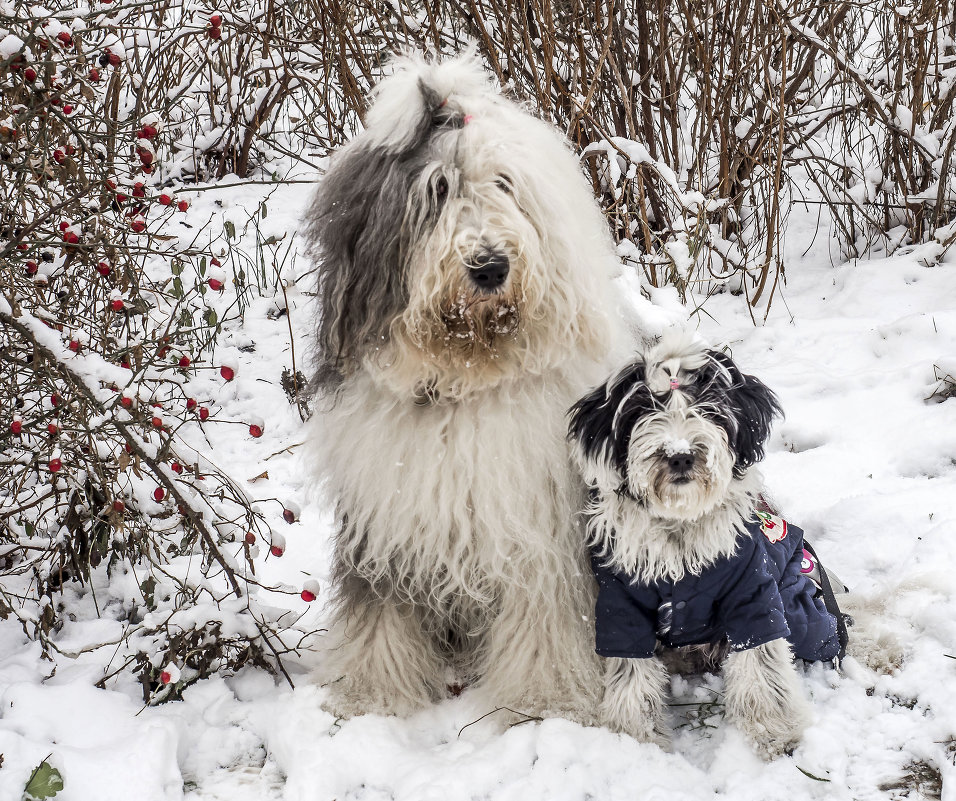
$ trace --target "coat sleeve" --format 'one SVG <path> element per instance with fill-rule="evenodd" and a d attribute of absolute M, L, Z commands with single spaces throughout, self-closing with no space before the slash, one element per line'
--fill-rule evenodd
<path fill-rule="evenodd" d="M 591 555 L 592 567 L 598 583 L 598 593 L 595 609 L 596 651 L 602 657 L 635 658 L 649 658 L 655 655 L 657 604 L 655 594 L 649 590 L 631 585 L 609 568 L 603 565 L 600 557 Z"/>
<path fill-rule="evenodd" d="M 840 648 L 835 618 L 828 612 L 822 599 L 817 593 L 815 584 L 800 571 L 803 551 L 802 538 L 784 571 L 779 588 L 791 633 L 788 638 L 796 657 L 809 661 L 827 661 L 836 657 Z"/>
<path fill-rule="evenodd" d="M 757 539 L 752 536 L 747 538 L 741 538 L 741 548 L 725 590 L 718 604 L 718 616 L 732 649 L 736 651 L 751 649 L 776 639 L 787 637 L 789 633 L 782 600 L 765 551 Z"/>

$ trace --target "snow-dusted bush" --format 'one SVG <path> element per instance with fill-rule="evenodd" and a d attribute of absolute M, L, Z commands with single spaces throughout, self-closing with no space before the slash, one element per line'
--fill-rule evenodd
<path fill-rule="evenodd" d="M 215 345 L 222 326 L 239 317 L 251 291 L 242 263 L 229 250 L 231 231 L 217 232 L 193 217 L 181 177 L 188 162 L 197 171 L 211 153 L 230 154 L 225 165 L 250 164 L 256 149 L 231 150 L 213 137 L 188 160 L 176 149 L 183 131 L 165 106 L 143 90 L 157 78 L 154 48 L 160 43 L 194 61 L 197 37 L 213 41 L 203 26 L 166 42 L 149 39 L 172 4 L 147 4 L 54 12 L 38 7 L 0 5 L 0 572 L 0 617 L 14 615 L 47 652 L 59 650 L 55 634 L 86 594 L 99 614 L 129 622 L 110 673 L 133 667 L 149 700 L 162 699 L 218 669 L 255 663 L 280 671 L 275 615 L 255 602 L 254 560 L 261 546 L 281 553 L 281 542 L 235 480 L 205 459 L 194 445 L 205 427 L 217 425 L 216 387 L 235 378 L 236 365 L 216 358 Z M 204 84 L 188 97 L 197 104 L 210 103 L 215 94 Z M 262 435 L 260 423 L 245 426 L 252 436 Z M 212 109 L 191 119 L 215 119 Z"/>
<path fill-rule="evenodd" d="M 704 295 L 724 286 L 745 296 L 750 305 L 768 305 L 784 272 L 780 236 L 791 204 L 806 199 L 829 212 L 840 247 L 847 257 L 938 238 L 941 252 L 956 236 L 955 180 L 956 16 L 948 0 L 928 0 L 919 4 L 887 4 L 880 0 L 801 0 L 755 4 L 738 0 L 660 0 L 648 3 L 531 0 L 517 5 L 475 0 L 464 5 L 415 0 L 363 1 L 346 5 L 318 3 L 337 23 L 324 29 L 318 44 L 344 100 L 355 97 L 350 87 L 367 85 L 385 52 L 408 47 L 450 52 L 472 45 L 504 84 L 565 130 L 582 153 L 624 258 L 642 271 L 649 286 L 669 284 Z M 815 183 L 821 196 L 805 198 L 807 185 Z M 358 115 L 362 107 L 345 101 L 344 109 Z"/>

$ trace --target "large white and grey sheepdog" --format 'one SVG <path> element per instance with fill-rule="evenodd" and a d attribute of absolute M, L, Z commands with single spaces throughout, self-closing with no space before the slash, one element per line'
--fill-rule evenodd
<path fill-rule="evenodd" d="M 452 682 L 466 682 L 482 705 L 590 721 L 600 686 L 593 636 L 593 583 L 574 513 L 584 505 L 566 441 L 566 411 L 583 390 L 602 379 L 619 333 L 610 283 L 617 263 L 605 224 L 576 158 L 559 132 L 494 91 L 476 61 L 466 57 L 442 62 L 405 58 L 375 91 L 365 130 L 334 156 L 306 218 L 313 256 L 318 266 L 317 390 L 319 394 L 313 456 L 338 520 L 332 580 L 334 602 L 325 670 L 330 689 L 326 706 L 343 717 L 370 712 L 404 714 L 446 695 Z"/>

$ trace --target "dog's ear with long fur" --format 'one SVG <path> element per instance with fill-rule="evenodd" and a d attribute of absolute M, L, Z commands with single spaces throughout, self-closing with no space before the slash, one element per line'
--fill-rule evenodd
<path fill-rule="evenodd" d="M 334 389 L 360 362 L 368 349 L 378 346 L 387 337 L 391 321 L 407 305 L 408 295 L 403 249 L 407 246 L 405 228 L 412 187 L 421 174 L 424 147 L 435 128 L 449 127 L 448 116 L 441 107 L 441 97 L 435 89 L 417 80 L 409 84 L 405 107 L 396 125 L 386 127 L 389 137 L 381 138 L 378 128 L 364 132 L 334 155 L 306 216 L 309 254 L 317 266 L 318 278 L 319 320 L 316 345 L 316 387 L 320 392 Z M 412 77 L 399 74 L 391 80 L 411 82 Z M 393 93 L 387 102 L 395 102 Z"/>
<path fill-rule="evenodd" d="M 617 490 L 624 481 L 630 437 L 633 429 L 640 417 L 654 409 L 655 401 L 645 383 L 645 362 L 638 360 L 627 365 L 608 381 L 575 403 L 569 412 L 569 438 L 575 445 L 576 454 L 586 481 L 606 492 Z"/>
<path fill-rule="evenodd" d="M 722 425 L 727 433 L 729 444 L 735 455 L 734 477 L 740 478 L 747 469 L 764 457 L 765 447 L 774 419 L 784 416 L 777 395 L 755 376 L 742 373 L 730 357 L 722 353 L 710 351 L 710 363 L 702 369 L 702 373 L 710 373 L 702 383 L 709 387 L 704 393 L 712 392 L 724 395 L 722 401 L 714 406 L 727 410 L 729 414 L 719 416 L 715 422 Z"/>

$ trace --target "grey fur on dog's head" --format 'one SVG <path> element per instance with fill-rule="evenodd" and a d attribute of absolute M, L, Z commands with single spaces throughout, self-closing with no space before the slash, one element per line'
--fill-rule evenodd
<path fill-rule="evenodd" d="M 318 295 L 321 312 L 316 346 L 317 364 L 315 383 L 319 391 L 333 390 L 356 366 L 366 350 L 387 339 L 391 322 L 409 301 L 406 253 L 438 211 L 442 199 L 435 190 L 439 178 L 452 182 L 455 175 L 424 175 L 434 160 L 435 139 L 462 126 L 463 114 L 442 104 L 440 93 L 419 78 L 420 103 L 417 118 L 410 121 L 403 137 L 381 141 L 377 131 L 362 134 L 334 155 L 307 215 L 308 253 L 318 266 Z M 424 176 L 432 191 L 424 193 L 428 203 L 408 202 L 422 197 L 414 191 Z"/>

